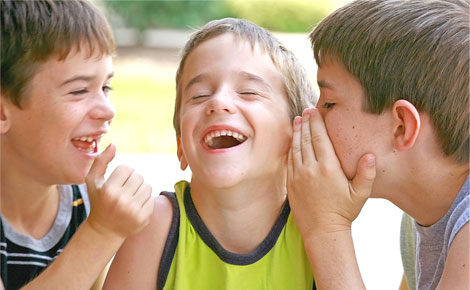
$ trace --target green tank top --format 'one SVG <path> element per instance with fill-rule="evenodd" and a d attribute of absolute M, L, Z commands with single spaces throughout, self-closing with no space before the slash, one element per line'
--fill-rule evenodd
<path fill-rule="evenodd" d="M 176 195 L 174 193 L 162 192 L 171 200 L 173 207 L 173 219 L 169 234 L 160 263 L 157 285 L 157 289 L 173 290 L 186 290 L 190 289 L 205 290 L 235 290 L 264 289 L 268 290 L 305 289 L 315 289 L 312 270 L 306 254 L 301 236 L 290 212 L 290 208 L 287 201 L 281 213 L 267 237 L 251 254 L 238 254 L 230 252 L 224 249 L 209 231 L 198 214 L 191 198 L 189 182 L 181 181 L 175 185 Z"/>

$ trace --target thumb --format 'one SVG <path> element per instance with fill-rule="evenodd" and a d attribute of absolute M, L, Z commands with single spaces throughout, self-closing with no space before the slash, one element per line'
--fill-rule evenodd
<path fill-rule="evenodd" d="M 116 152 L 116 148 L 114 144 L 110 144 L 101 154 L 96 157 L 94 161 L 86 178 L 86 183 L 88 188 L 93 191 L 96 188 L 101 186 L 104 182 L 104 177 L 107 168 L 110 162 L 114 159 Z"/>
<path fill-rule="evenodd" d="M 372 186 L 374 182 L 376 175 L 376 166 L 375 162 L 376 160 L 375 155 L 371 154 L 366 154 L 361 157 L 358 163 L 356 174 L 351 183 L 352 190 L 354 194 L 358 197 L 362 199 L 367 199 L 370 195 L 372 190 Z"/>

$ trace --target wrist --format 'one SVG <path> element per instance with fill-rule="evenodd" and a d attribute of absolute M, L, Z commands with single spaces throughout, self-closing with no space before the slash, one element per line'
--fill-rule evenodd
<path fill-rule="evenodd" d="M 122 244 L 126 237 L 118 232 L 111 229 L 95 221 L 89 217 L 84 222 L 81 226 L 89 230 L 90 231 L 92 235 L 93 235 L 99 239 L 106 241 L 114 241 L 119 242 L 120 240 Z"/>

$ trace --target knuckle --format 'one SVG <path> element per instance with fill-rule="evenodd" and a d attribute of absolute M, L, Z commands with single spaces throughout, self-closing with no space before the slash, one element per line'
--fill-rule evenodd
<path fill-rule="evenodd" d="M 300 152 L 301 150 L 301 145 L 299 144 L 293 144 L 292 149 L 294 153 Z"/>
<path fill-rule="evenodd" d="M 312 143 L 320 143 L 322 139 L 322 136 L 319 134 L 312 134 L 310 138 Z"/>
<path fill-rule="evenodd" d="M 127 165 L 120 165 L 116 167 L 115 172 L 121 174 L 128 174 L 130 175 L 134 170 L 133 168 Z"/>
<path fill-rule="evenodd" d="M 335 173 L 335 169 L 333 165 L 327 162 L 320 164 L 320 170 L 322 174 L 322 175 L 326 176 L 330 176 L 334 174 Z"/>
<path fill-rule="evenodd" d="M 307 145 L 311 143 L 311 137 L 308 135 L 302 135 L 301 140 L 302 144 Z"/>

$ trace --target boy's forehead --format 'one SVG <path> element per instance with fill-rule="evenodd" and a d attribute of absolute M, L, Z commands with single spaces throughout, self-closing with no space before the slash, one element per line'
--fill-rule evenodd
<path fill-rule="evenodd" d="M 81 76 L 87 76 L 91 77 L 98 76 L 102 74 L 112 75 L 112 57 L 109 55 L 105 55 L 95 54 L 90 56 L 88 52 L 81 50 L 76 50 L 70 52 L 64 60 L 58 55 L 51 56 L 50 58 L 43 62 L 38 63 L 33 76 L 31 80 L 41 79 L 41 81 L 56 85 L 60 85 L 70 78 Z"/>
<path fill-rule="evenodd" d="M 246 68 L 253 67 L 257 67 L 264 68 L 268 66 L 277 71 L 279 71 L 266 49 L 257 43 L 253 43 L 247 39 L 229 32 L 218 35 L 205 40 L 197 44 L 187 56 L 186 61 L 184 65 L 183 72 L 187 72 L 199 66 L 202 67 L 207 64 L 218 64 L 235 65 L 242 64 L 246 66 Z"/>

